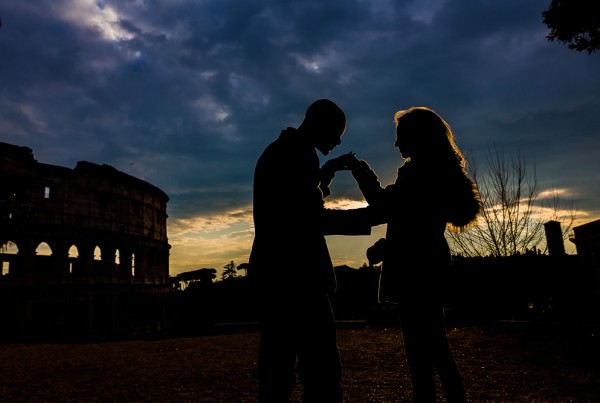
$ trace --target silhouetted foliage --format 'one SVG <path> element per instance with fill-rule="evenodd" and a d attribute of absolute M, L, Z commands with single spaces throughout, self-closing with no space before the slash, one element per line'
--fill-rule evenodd
<path fill-rule="evenodd" d="M 576 256 L 552 257 L 531 252 L 504 257 L 476 257 L 470 258 L 455 256 L 443 282 L 446 286 L 444 295 L 448 322 L 452 324 L 483 324 L 505 319 L 529 321 L 540 323 L 559 323 L 600 325 L 600 297 L 598 280 L 594 273 L 594 268 L 583 262 Z M 255 299 L 248 277 L 234 277 L 224 281 L 191 281 L 185 290 L 174 290 L 170 297 L 169 309 L 170 327 L 172 335 L 189 335 L 209 332 L 213 324 L 227 322 L 256 322 Z M 397 313 L 393 306 L 378 303 L 377 294 L 380 271 L 378 266 L 364 266 L 357 269 L 346 266 L 334 267 L 339 286 L 332 300 L 337 320 L 364 320 L 372 326 L 397 327 L 398 321 Z M 195 277 L 186 273 L 185 278 Z"/>
<path fill-rule="evenodd" d="M 175 277 L 181 281 L 198 281 L 207 283 L 211 283 L 216 277 L 216 269 L 212 268 L 202 268 L 197 270 L 188 272 L 180 273 Z"/>
<path fill-rule="evenodd" d="M 222 280 L 226 280 L 231 278 L 235 278 L 237 276 L 237 272 L 235 263 L 233 261 L 229 261 L 231 262 L 223 266 L 224 270 L 222 273 L 222 277 L 221 275 Z"/>
<path fill-rule="evenodd" d="M 202 268 L 197 270 L 186 272 L 180 273 L 176 276 L 171 276 L 171 282 L 173 290 L 178 290 L 185 289 L 191 286 L 194 286 L 194 283 L 208 284 L 212 283 L 216 276 L 216 269 L 212 268 Z M 184 286 L 181 286 L 183 282 Z"/>
<path fill-rule="evenodd" d="M 550 33 L 546 36 L 549 41 L 558 41 L 568 45 L 568 48 L 580 51 L 586 51 L 590 54 L 600 49 L 600 13 L 597 12 L 598 6 L 597 2 L 586 0 L 552 0 L 547 10 L 543 12 L 543 21 L 550 29 Z"/>
<path fill-rule="evenodd" d="M 249 264 L 247 263 L 243 263 L 237 266 L 237 271 L 243 270 L 244 271 L 244 275 L 246 275 L 248 274 L 248 270 Z"/>
<path fill-rule="evenodd" d="M 555 192 L 548 197 L 540 197 L 535 163 L 529 167 L 524 156 L 520 155 L 508 159 L 501 151 L 491 147 L 486 157 L 485 164 L 481 167 L 472 160 L 470 170 L 480 192 L 483 208 L 476 224 L 466 231 L 462 232 L 446 231 L 455 252 L 467 257 L 500 256 L 510 256 L 538 249 L 546 250 L 544 224 L 550 220 L 558 221 L 564 224 L 562 228 L 564 239 L 571 228 L 575 218 L 575 214 L 570 201 L 566 209 L 561 209 L 560 200 Z"/>
<path fill-rule="evenodd" d="M 446 281 L 445 301 L 449 309 L 448 316 L 455 321 L 481 323 L 503 319 L 550 323 L 587 324 L 599 325 L 600 303 L 597 280 L 593 268 L 583 262 L 576 256 L 552 257 L 531 252 L 522 255 L 494 258 L 465 258 L 455 257 Z"/>
<path fill-rule="evenodd" d="M 169 328 L 172 335 L 181 336 L 209 333 L 215 323 L 230 322 L 256 322 L 254 303 L 250 281 L 247 277 L 228 276 L 225 280 L 215 282 L 211 281 L 216 277 L 216 269 L 201 269 L 191 272 L 185 272 L 171 279 L 175 280 L 180 277 L 186 280 L 193 279 L 187 283 L 187 287 L 174 287 L 170 297 L 169 310 Z M 236 267 L 231 261 L 226 267 Z M 198 281 L 199 277 L 205 279 Z"/>

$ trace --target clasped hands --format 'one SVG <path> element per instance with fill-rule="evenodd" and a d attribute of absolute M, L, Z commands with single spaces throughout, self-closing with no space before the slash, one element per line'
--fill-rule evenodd
<path fill-rule="evenodd" d="M 338 171 L 347 170 L 353 170 L 360 166 L 361 161 L 356 158 L 355 153 L 351 151 L 336 158 L 331 159 L 325 162 L 321 168 L 322 172 L 326 174 L 333 175 Z"/>
<path fill-rule="evenodd" d="M 334 178 L 336 172 L 344 170 L 351 170 L 359 164 L 360 162 L 352 151 L 339 157 L 328 160 L 321 166 L 320 173 L 320 184 L 319 186 L 325 198 L 330 194 L 329 186 Z"/>

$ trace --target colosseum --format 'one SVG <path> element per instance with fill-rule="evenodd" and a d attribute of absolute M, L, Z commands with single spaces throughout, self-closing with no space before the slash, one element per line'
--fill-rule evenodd
<path fill-rule="evenodd" d="M 0 338 L 22 340 L 49 339 L 97 339 L 143 335 L 164 331 L 166 324 L 166 307 L 170 288 L 166 206 L 169 198 L 162 190 L 144 181 L 124 173 L 110 166 L 81 161 L 73 169 L 37 162 L 30 148 L 0 142 L 0 259 L 2 266 L 0 281 Z"/>

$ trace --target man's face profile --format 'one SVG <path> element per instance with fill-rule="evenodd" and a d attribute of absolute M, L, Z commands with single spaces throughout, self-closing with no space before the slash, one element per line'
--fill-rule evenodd
<path fill-rule="evenodd" d="M 325 156 L 335 149 L 337 146 L 341 144 L 341 138 L 343 134 L 336 131 L 323 131 L 318 137 L 318 142 L 317 140 L 316 148 Z"/>
<path fill-rule="evenodd" d="M 309 134 L 315 147 L 324 155 L 328 155 L 336 147 L 341 144 L 341 138 L 346 129 L 346 119 L 344 113 L 333 102 L 323 99 L 314 102 L 307 110 L 305 118 L 301 125 Z"/>

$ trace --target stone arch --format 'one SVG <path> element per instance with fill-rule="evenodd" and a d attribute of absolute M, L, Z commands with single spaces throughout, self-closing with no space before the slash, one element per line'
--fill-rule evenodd
<path fill-rule="evenodd" d="M 12 272 L 14 264 L 16 263 L 16 257 L 19 251 L 18 245 L 14 242 L 11 239 L 1 245 L 0 254 L 1 260 L 0 275 L 3 276 L 8 275 Z"/>
<path fill-rule="evenodd" d="M 102 260 L 102 251 L 99 245 L 96 245 L 93 251 L 93 260 Z"/>
<path fill-rule="evenodd" d="M 51 277 L 55 270 L 55 261 L 54 250 L 50 244 L 44 240 L 40 240 L 35 247 L 33 258 L 34 263 L 32 268 L 33 270 L 33 274 L 42 278 L 47 278 Z"/>
<path fill-rule="evenodd" d="M 126 244 L 122 244 L 117 248 L 115 248 L 115 257 L 114 272 L 118 278 L 128 281 L 132 278 L 133 253 L 130 245 Z M 117 258 L 117 253 L 118 255 L 118 261 Z"/>
<path fill-rule="evenodd" d="M 50 256 L 54 253 L 52 249 L 48 243 L 44 241 L 40 241 L 36 247 L 35 252 L 36 256 Z"/>
<path fill-rule="evenodd" d="M 13 197 L 0 200 L 4 212 L 0 226 L 0 239 L 15 241 L 19 246 L 11 255 L 0 249 L 0 274 L 10 274 L 2 280 L 3 285 L 17 284 L 19 292 L 14 292 L 8 287 L 1 287 L 0 298 L 5 306 L 14 306 L 13 311 L 0 310 L 0 322 L 4 328 L 14 328 L 13 335 L 27 338 L 45 335 L 79 337 L 100 337 L 117 334 L 130 334 L 132 330 L 163 327 L 166 322 L 165 301 L 170 292 L 166 209 L 169 198 L 163 191 L 149 183 L 119 171 L 110 166 L 79 161 L 74 169 L 41 165 L 35 160 L 31 149 L 0 142 L 0 176 L 9 179 L 0 184 L 0 191 Z"/>
<path fill-rule="evenodd" d="M 132 253 L 131 256 L 131 276 L 134 277 L 135 277 L 135 267 L 136 269 L 135 262 L 135 257 L 136 257 L 135 253 Z"/>
<path fill-rule="evenodd" d="M 73 244 L 69 247 L 68 251 L 69 269 L 69 271 L 68 269 L 69 274 L 77 273 L 80 269 L 79 268 L 79 251 L 78 247 L 74 244 Z"/>
<path fill-rule="evenodd" d="M 6 243 L 1 244 L 1 251 L 2 253 L 13 254 L 17 254 L 19 249 L 18 245 L 15 241 L 11 240 L 7 240 Z"/>
<path fill-rule="evenodd" d="M 118 276 L 121 272 L 121 251 L 119 247 L 115 246 L 113 250 L 112 256 L 111 269 L 111 275 L 115 275 Z"/>

